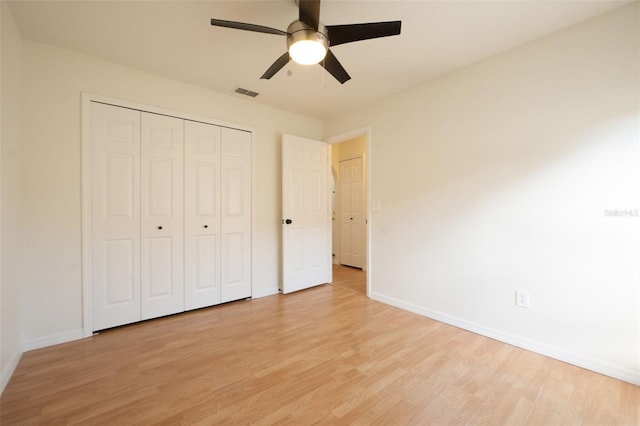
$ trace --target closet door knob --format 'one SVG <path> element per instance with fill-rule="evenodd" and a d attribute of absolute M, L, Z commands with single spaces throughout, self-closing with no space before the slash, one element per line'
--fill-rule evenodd
<path fill-rule="evenodd" d="M 164 228 L 161 226 L 156 227 L 160 230 L 161 230 Z"/>
<path fill-rule="evenodd" d="M 208 228 L 208 224 L 207 226 L 205 223 L 204 228 Z"/>

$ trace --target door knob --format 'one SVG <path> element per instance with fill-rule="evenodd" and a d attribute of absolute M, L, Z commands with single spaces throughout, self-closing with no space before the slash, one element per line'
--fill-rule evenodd
<path fill-rule="evenodd" d="M 162 226 L 158 226 L 158 229 L 161 230 L 164 228 Z"/>
<path fill-rule="evenodd" d="M 208 224 L 207 226 L 205 223 L 204 228 L 208 228 Z"/>
<path fill-rule="evenodd" d="M 292 220 L 290 219 L 286 219 L 285 222 L 287 224 L 292 224 Z"/>

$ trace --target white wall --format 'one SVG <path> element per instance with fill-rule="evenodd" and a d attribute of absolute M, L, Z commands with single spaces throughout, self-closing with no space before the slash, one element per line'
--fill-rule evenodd
<path fill-rule="evenodd" d="M 284 132 L 318 139 L 321 135 L 321 121 L 259 105 L 232 95 L 221 94 L 46 45 L 24 40 L 24 79 L 23 115 L 25 120 L 24 133 L 24 221 L 27 225 L 24 234 L 24 248 L 26 267 L 22 275 L 23 297 L 23 339 L 27 349 L 76 338 L 81 335 L 82 322 L 81 265 L 81 125 L 80 106 L 81 90 L 182 112 L 250 126 L 255 129 L 257 222 L 255 256 L 256 296 L 276 293 L 279 279 L 280 227 L 281 205 L 280 162 L 281 152 L 280 135 Z"/>
<path fill-rule="evenodd" d="M 1 64 L 0 93 L 1 103 L 0 112 L 0 196 L 0 340 L 0 392 L 3 390 L 15 368 L 21 354 L 20 335 L 20 271 L 21 193 L 20 167 L 21 163 L 21 114 L 20 110 L 21 94 L 21 38 L 10 10 L 6 2 L 0 2 L 1 24 Z"/>
<path fill-rule="evenodd" d="M 325 137 L 371 125 L 371 201 L 381 201 L 382 211 L 372 215 L 371 296 L 380 300 L 635 383 L 640 385 L 640 217 L 607 217 L 604 210 L 640 210 L 639 99 L 639 49 L 637 3 L 577 25 L 325 123 Z M 514 289 L 530 291 L 531 308 L 525 309 L 515 307 Z"/>

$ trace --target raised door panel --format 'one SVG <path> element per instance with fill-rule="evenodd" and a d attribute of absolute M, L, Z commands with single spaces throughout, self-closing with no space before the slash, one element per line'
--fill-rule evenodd
<path fill-rule="evenodd" d="M 305 197 L 306 213 L 310 220 L 309 225 L 306 231 L 310 236 L 311 240 L 316 241 L 323 241 L 325 244 L 312 244 L 307 246 L 306 251 L 307 267 L 313 276 L 317 276 L 319 280 L 326 279 L 325 272 L 327 257 L 330 251 L 330 246 L 324 237 L 327 232 L 326 225 L 327 227 L 326 219 L 328 212 L 328 194 L 327 149 L 321 149 L 323 146 L 308 152 L 305 164 L 306 173 L 305 192 Z"/>
<path fill-rule="evenodd" d="M 91 265 L 93 309 L 93 330 L 99 330 L 141 320 L 140 301 L 140 211 L 139 205 L 140 183 L 140 112 L 98 103 L 91 103 L 91 166 L 92 170 L 91 185 Z"/>
<path fill-rule="evenodd" d="M 252 276 L 251 263 L 251 133 L 234 129 L 222 128 L 221 135 L 221 265 L 221 301 L 225 302 L 250 297 Z"/>
<path fill-rule="evenodd" d="M 220 274 L 220 188 L 220 147 L 221 127 L 190 121 L 185 121 L 185 310 L 194 309 L 221 303 Z"/>
<path fill-rule="evenodd" d="M 141 130 L 141 275 L 141 300 L 142 320 L 176 313 L 184 310 L 184 276 L 183 227 L 184 223 L 183 178 L 184 121 L 176 118 L 148 113 L 142 113 Z"/>

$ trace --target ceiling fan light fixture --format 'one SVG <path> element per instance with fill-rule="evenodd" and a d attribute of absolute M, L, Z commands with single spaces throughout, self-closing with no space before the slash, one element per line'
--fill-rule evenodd
<path fill-rule="evenodd" d="M 289 33 L 287 40 L 289 54 L 292 60 L 303 65 L 311 65 L 316 64 L 323 60 L 326 55 L 329 45 L 328 37 L 325 35 L 326 30 L 322 24 L 317 32 L 300 21 L 294 21 L 289 27 L 287 32 Z"/>
<path fill-rule="evenodd" d="M 302 40 L 295 43 L 289 47 L 289 53 L 292 59 L 296 62 L 303 65 L 311 65 L 319 63 L 326 55 L 327 49 L 322 44 L 312 40 Z"/>

